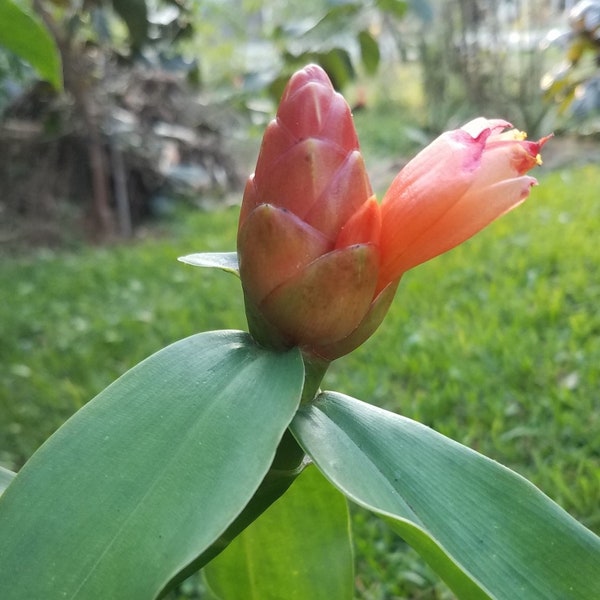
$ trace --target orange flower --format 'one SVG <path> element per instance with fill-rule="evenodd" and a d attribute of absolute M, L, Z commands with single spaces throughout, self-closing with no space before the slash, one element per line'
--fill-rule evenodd
<path fill-rule="evenodd" d="M 386 193 L 382 203 L 382 218 L 380 288 L 409 269 L 446 251 L 465 241 L 494 220 L 525 200 L 536 180 L 524 174 L 533 167 L 541 164 L 540 151 L 548 136 L 537 142 L 525 141 L 525 134 L 516 130 L 502 131 L 511 125 L 503 120 L 478 118 L 456 130 L 444 133 L 422 151 L 400 171 Z"/>
<path fill-rule="evenodd" d="M 238 228 L 238 257 L 250 331 L 262 344 L 278 347 L 300 346 L 306 355 L 329 361 L 353 350 L 376 330 L 387 312 L 403 272 L 459 244 L 526 198 L 535 180 L 524 173 L 540 161 L 539 152 L 545 140 L 528 143 L 520 132 L 501 133 L 510 124 L 499 120 L 477 119 L 458 130 L 443 134 L 416 157 L 398 174 L 379 207 L 371 191 L 348 104 L 333 88 L 325 72 L 314 64 L 296 73 L 286 87 L 275 119 L 266 129 L 255 171 L 246 184 Z"/>

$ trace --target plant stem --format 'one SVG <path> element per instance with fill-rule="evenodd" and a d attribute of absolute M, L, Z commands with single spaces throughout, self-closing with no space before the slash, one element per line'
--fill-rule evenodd
<path fill-rule="evenodd" d="M 305 375 L 303 391 L 301 399 L 301 403 L 304 403 L 312 401 L 320 391 L 320 385 L 325 374 L 330 364 L 330 362 L 317 358 L 311 356 L 303 355 L 305 370 Z"/>

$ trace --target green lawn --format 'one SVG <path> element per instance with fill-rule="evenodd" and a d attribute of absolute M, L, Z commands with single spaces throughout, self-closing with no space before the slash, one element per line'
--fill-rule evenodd
<path fill-rule="evenodd" d="M 600 533 L 600 202 L 600 171 L 594 165 L 542 175 L 528 202 L 458 249 L 406 274 L 388 318 L 378 333 L 359 350 L 333 364 L 324 386 L 367 400 L 423 422 L 524 474 L 587 526 Z M 220 212 L 187 214 L 170 223 L 167 233 L 131 245 L 66 252 L 36 251 L 26 258 L 1 260 L 0 274 L 0 464 L 15 470 L 62 422 L 122 372 L 169 342 L 202 330 L 245 327 L 239 282 L 225 273 L 197 269 L 176 262 L 177 256 L 195 251 L 234 250 L 237 209 Z M 356 508 L 352 514 L 357 537 L 357 597 L 366 600 L 402 598 L 438 599 L 451 597 L 413 553 L 378 521 Z"/>

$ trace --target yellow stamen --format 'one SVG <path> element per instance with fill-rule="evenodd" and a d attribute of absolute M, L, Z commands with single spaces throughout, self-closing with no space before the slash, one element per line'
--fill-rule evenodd
<path fill-rule="evenodd" d="M 538 153 L 536 156 L 536 164 L 539 166 L 541 166 L 543 163 L 542 159 L 541 154 Z"/>
<path fill-rule="evenodd" d="M 512 129 L 502 133 L 497 136 L 499 139 L 511 141 L 524 141 L 527 137 L 527 133 L 523 131 L 516 129 Z"/>

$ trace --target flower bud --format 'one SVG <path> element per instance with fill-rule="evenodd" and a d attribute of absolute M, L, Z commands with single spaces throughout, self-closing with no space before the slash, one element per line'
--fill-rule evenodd
<path fill-rule="evenodd" d="M 523 201 L 536 180 L 524 174 L 541 161 L 539 153 L 547 138 L 528 143 L 519 131 L 502 132 L 510 125 L 504 121 L 478 118 L 460 129 L 443 134 L 420 153 L 398 174 L 379 206 L 372 194 L 348 104 L 333 88 L 325 72 L 314 64 L 296 73 L 286 87 L 275 119 L 266 128 L 255 171 L 245 187 L 238 232 L 238 258 L 250 331 L 259 342 L 272 347 L 299 346 L 308 357 L 330 361 L 355 349 L 375 331 L 387 312 L 400 279 L 405 271 L 463 242 L 505 212 Z"/>
<path fill-rule="evenodd" d="M 252 332 L 262 343 L 285 346 L 298 345 L 308 352 L 318 354 L 318 347 L 339 342 L 355 330 L 370 310 L 378 278 L 379 257 L 380 207 L 374 199 L 361 154 L 349 107 L 341 95 L 335 92 L 326 74 L 319 67 L 309 66 L 293 76 L 285 89 L 275 120 L 268 125 L 262 144 L 254 175 L 249 178 L 244 193 L 238 233 L 238 252 L 247 312 Z"/>

